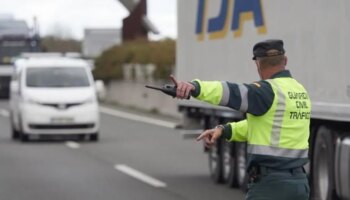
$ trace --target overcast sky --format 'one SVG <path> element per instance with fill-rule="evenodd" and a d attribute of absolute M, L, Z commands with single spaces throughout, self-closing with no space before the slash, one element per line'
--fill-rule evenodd
<path fill-rule="evenodd" d="M 33 25 L 33 17 L 36 16 L 39 23 L 40 30 L 40 34 L 44 35 L 54 33 L 66 36 L 71 36 L 80 39 L 83 37 L 83 32 L 84 28 L 121 28 L 122 24 L 122 19 L 128 15 L 128 12 L 118 0 L 34 0 L 0 0 L 1 4 L 0 9 L 0 14 L 12 14 L 18 19 L 23 19 L 27 21 L 29 25 Z M 166 37 L 176 38 L 177 32 L 176 23 L 176 0 L 148 0 L 148 16 L 155 25 L 160 30 L 161 34 L 157 36 L 151 36 L 151 38 L 156 39 Z"/>

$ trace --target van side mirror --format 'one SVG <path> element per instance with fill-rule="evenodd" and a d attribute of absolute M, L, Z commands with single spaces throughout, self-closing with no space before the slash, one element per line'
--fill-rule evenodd
<path fill-rule="evenodd" d="M 103 100 L 104 99 L 106 95 L 106 91 L 104 82 L 101 80 L 96 80 L 95 83 L 95 87 L 97 96 L 99 100 Z"/>

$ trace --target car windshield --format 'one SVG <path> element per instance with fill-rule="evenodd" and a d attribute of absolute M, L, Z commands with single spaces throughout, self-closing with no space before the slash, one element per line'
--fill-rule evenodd
<path fill-rule="evenodd" d="M 34 68 L 27 68 L 26 79 L 26 85 L 29 87 L 87 87 L 90 85 L 88 77 L 85 69 L 81 67 L 54 67 L 46 68 L 38 67 Z"/>

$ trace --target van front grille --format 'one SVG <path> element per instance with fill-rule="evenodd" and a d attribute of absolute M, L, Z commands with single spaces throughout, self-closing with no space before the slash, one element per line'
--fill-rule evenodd
<path fill-rule="evenodd" d="M 67 109 L 71 107 L 76 106 L 83 104 L 84 103 L 59 103 L 61 104 L 53 103 L 42 103 L 40 104 L 46 106 L 55 107 L 57 109 Z"/>
<path fill-rule="evenodd" d="M 29 127 L 32 129 L 89 129 L 94 127 L 96 125 L 93 123 L 88 123 L 84 124 L 29 124 Z"/>

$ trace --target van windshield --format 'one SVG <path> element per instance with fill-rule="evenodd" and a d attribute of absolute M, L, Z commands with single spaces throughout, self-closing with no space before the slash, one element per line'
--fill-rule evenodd
<path fill-rule="evenodd" d="M 86 87 L 90 86 L 90 85 L 86 70 L 84 68 L 76 67 L 51 67 L 47 68 L 39 67 L 27 68 L 26 79 L 26 86 L 31 87 Z"/>

